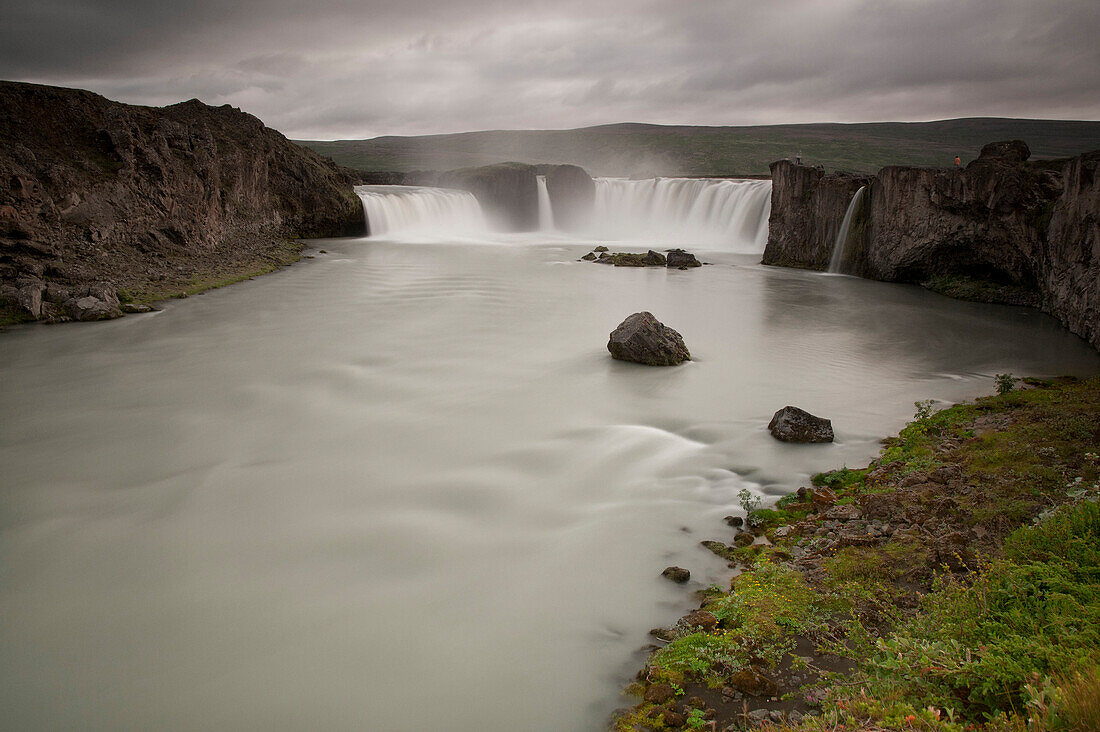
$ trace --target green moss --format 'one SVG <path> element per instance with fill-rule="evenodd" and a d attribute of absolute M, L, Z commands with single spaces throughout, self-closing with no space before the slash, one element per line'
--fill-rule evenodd
<path fill-rule="evenodd" d="M 1037 288 L 978 279 L 962 275 L 940 275 L 921 283 L 923 287 L 937 293 L 956 299 L 987 303 L 994 303 L 1014 305 L 1037 306 L 1040 302 L 1040 296 Z"/>
<path fill-rule="evenodd" d="M 119 293 L 120 303 L 124 294 L 128 298 L 125 302 L 140 304 L 150 304 L 172 298 L 188 297 L 202 292 L 227 286 L 270 273 L 299 261 L 304 244 L 292 238 L 278 241 L 275 247 L 266 254 L 263 259 L 218 270 L 194 275 L 190 280 L 182 284 L 167 284 L 135 289 L 124 290 Z"/>
<path fill-rule="evenodd" d="M 6 326 L 29 322 L 33 322 L 34 318 L 26 310 L 19 306 L 6 301 L 0 300 L 0 328 Z"/>

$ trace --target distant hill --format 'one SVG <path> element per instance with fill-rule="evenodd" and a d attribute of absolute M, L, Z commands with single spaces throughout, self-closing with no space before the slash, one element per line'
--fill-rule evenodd
<path fill-rule="evenodd" d="M 600 175 L 707 175 L 768 174 L 768 163 L 801 153 L 806 163 L 855 172 L 873 172 L 887 165 L 950 166 L 957 154 L 965 163 L 976 157 L 983 144 L 996 140 L 1023 139 L 1029 144 L 1034 159 L 1067 157 L 1100 148 L 1100 122 L 983 118 L 912 123 L 814 124 L 728 127 L 669 126 L 626 123 L 568 130 L 494 131 L 407 137 L 390 136 L 361 140 L 298 142 L 346 166 L 367 171 L 443 170 L 511 161 L 534 163 L 574 163 Z"/>

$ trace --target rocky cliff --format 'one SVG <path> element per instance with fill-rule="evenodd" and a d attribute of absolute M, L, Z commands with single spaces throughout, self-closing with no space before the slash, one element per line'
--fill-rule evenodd
<path fill-rule="evenodd" d="M 763 258 L 764 263 L 824 270 L 828 267 L 833 247 L 841 221 L 854 194 L 859 188 L 870 183 L 870 177 L 838 173 L 827 174 L 820 168 L 798 165 L 788 160 L 782 160 L 771 164 L 773 185 L 771 211 L 769 222 L 769 238 Z"/>
<path fill-rule="evenodd" d="M 339 235 L 363 230 L 362 205 L 354 193 L 355 173 L 292 143 L 254 117 L 228 106 L 214 108 L 193 100 L 163 108 L 138 107 L 115 102 L 86 91 L 0 81 L 0 233 L 0 296 L 22 316 L 51 320 L 108 317 L 117 313 L 118 300 L 166 297 L 266 269 L 297 257 L 293 238 Z"/>
<path fill-rule="evenodd" d="M 553 213 L 555 226 L 565 231 L 580 231 L 589 223 L 595 200 L 595 184 L 592 178 L 583 168 L 573 165 L 557 165 L 549 168 L 546 174 L 547 191 Z"/>
<path fill-rule="evenodd" d="M 537 230 L 539 225 L 538 206 L 538 186 L 535 166 L 519 163 L 503 163 L 494 165 L 448 171 L 439 175 L 436 185 L 469 191 L 477 198 L 491 226 L 506 231 L 528 231 Z"/>
<path fill-rule="evenodd" d="M 831 255 L 837 228 L 855 189 L 866 184 L 868 201 L 854 225 L 845 259 L 845 272 L 879 280 L 918 283 L 948 294 L 995 302 L 1037 305 L 1059 318 L 1067 327 L 1100 349 L 1100 234 L 1100 185 L 1096 173 L 1100 152 L 1089 153 L 1067 161 L 1027 164 L 1029 153 L 1026 143 L 1015 141 L 986 145 L 979 157 L 962 169 L 886 167 L 872 178 L 825 173 L 785 161 L 772 164 L 773 186 L 769 239 L 763 260 L 767 264 L 826 269 Z"/>

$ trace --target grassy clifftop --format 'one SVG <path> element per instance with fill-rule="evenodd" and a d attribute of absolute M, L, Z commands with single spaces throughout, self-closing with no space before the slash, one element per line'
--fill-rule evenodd
<path fill-rule="evenodd" d="M 300 143 L 348 167 L 373 171 L 445 170 L 515 160 L 533 163 L 572 163 L 598 175 L 768 175 L 768 163 L 801 153 L 807 163 L 857 172 L 872 172 L 889 165 L 950 166 L 957 154 L 966 162 L 975 157 L 982 145 L 992 140 L 1026 139 L 1035 158 L 1060 158 L 1100 148 L 1100 122 L 975 118 L 915 123 L 822 124 L 718 127 L 619 124 L 568 130 L 491 131 L 410 137 L 382 137 L 366 140 L 304 141 Z"/>
<path fill-rule="evenodd" d="M 773 510 L 761 510 L 746 496 L 750 527 L 732 545 L 707 541 L 708 547 L 745 569 L 726 587 L 711 587 L 699 610 L 654 634 L 668 642 L 653 654 L 630 691 L 641 696 L 638 704 L 615 720 L 616 729 L 752 729 L 821 732 L 825 730 L 1038 731 L 1100 730 L 1100 409 L 1100 381 L 1033 382 L 999 395 L 932 413 L 930 404 L 918 404 L 918 415 L 867 468 L 816 475 L 815 486 L 781 500 Z"/>

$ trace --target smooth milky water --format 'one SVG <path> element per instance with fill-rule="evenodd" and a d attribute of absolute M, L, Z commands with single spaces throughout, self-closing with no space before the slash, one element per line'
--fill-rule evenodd
<path fill-rule="evenodd" d="M 1084 343 L 1035 310 L 956 302 L 916 288 L 757 266 L 759 256 L 703 255 L 716 265 L 691 271 L 614 268 L 575 261 L 594 243 L 515 237 L 484 245 L 415 244 L 349 239 L 315 242 L 330 253 L 269 276 L 166 306 L 163 312 L 103 323 L 14 329 L 0 337 L 0 619 L 0 715 L 8 729 L 84 730 L 599 730 L 623 699 L 618 691 L 640 665 L 648 628 L 669 623 L 692 606 L 691 590 L 726 578 L 724 564 L 698 546 L 699 540 L 731 538 L 724 523 L 742 486 L 772 497 L 791 491 L 820 469 L 865 463 L 922 399 L 955 400 L 993 392 L 992 374 L 1094 374 L 1100 360 Z M 682 333 L 696 360 L 677 368 L 655 369 L 616 362 L 604 350 L 608 334 L 626 315 L 645 308 Z M 832 418 L 838 442 L 796 447 L 775 442 L 764 429 L 772 413 L 788 403 Z M 676 587 L 658 575 L 670 563 L 692 569 L 692 585 Z"/>

